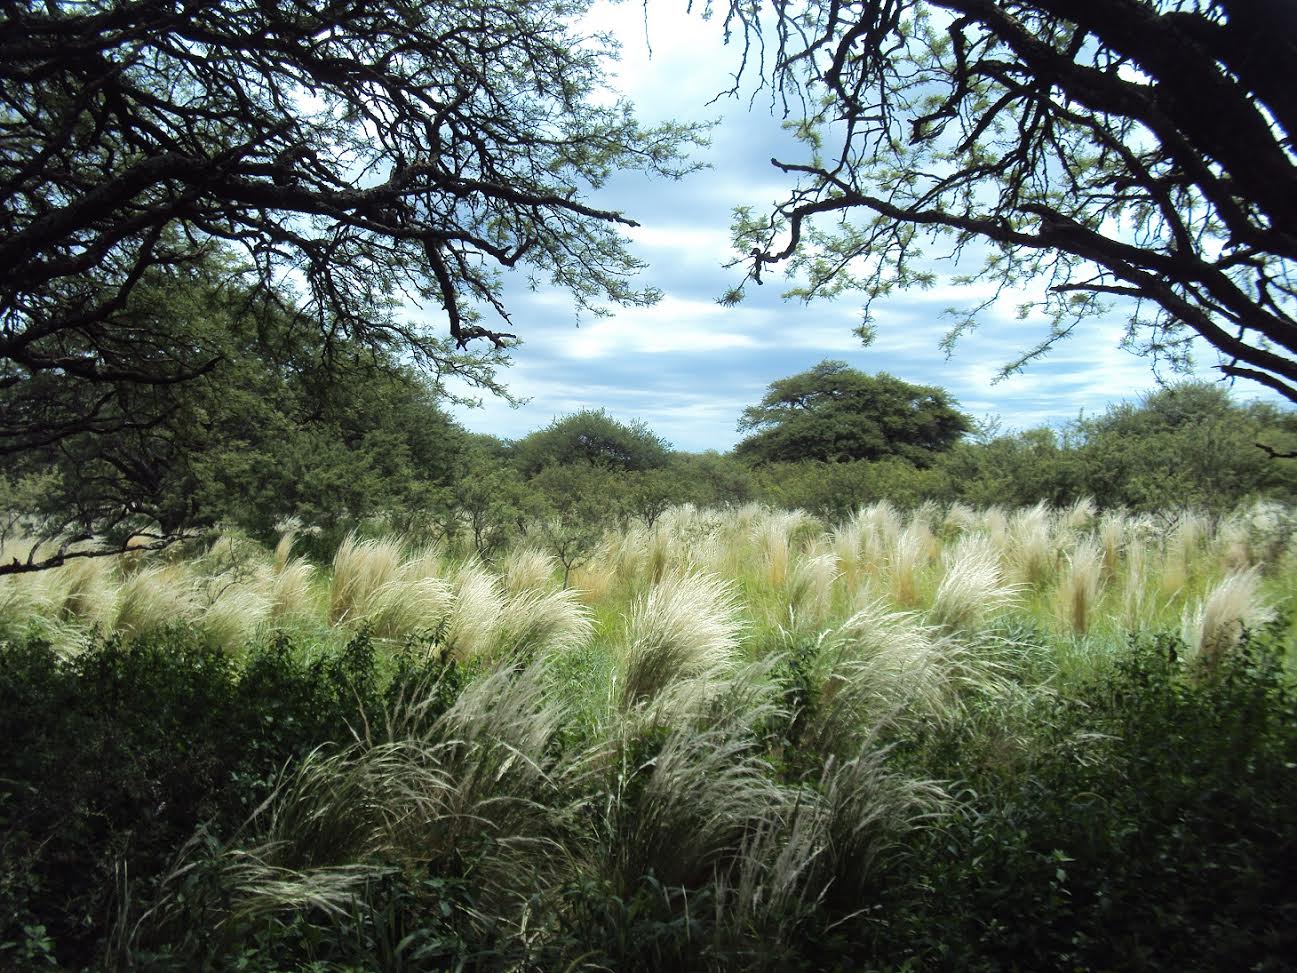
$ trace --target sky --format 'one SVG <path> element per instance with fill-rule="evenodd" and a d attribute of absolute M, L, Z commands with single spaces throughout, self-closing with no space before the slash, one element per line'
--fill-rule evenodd
<path fill-rule="evenodd" d="M 591 25 L 615 32 L 623 44 L 614 84 L 635 103 L 642 122 L 719 120 L 708 147 L 694 151 L 710 168 L 676 182 L 630 174 L 616 177 L 592 198 L 596 205 L 620 211 L 643 225 L 628 232 L 636 255 L 649 264 L 640 283 L 660 288 L 664 298 L 652 308 L 614 309 L 611 317 L 578 321 L 570 296 L 557 289 L 528 290 L 521 279 L 507 284 L 506 297 L 522 342 L 500 377 L 514 395 L 528 401 L 518 408 L 488 397 L 480 408 L 455 410 L 460 422 L 473 431 L 513 440 L 579 409 L 601 408 L 622 421 L 638 419 L 679 450 L 728 450 L 741 437 L 735 426 L 744 407 L 758 402 L 770 383 L 832 358 L 869 373 L 887 372 L 911 383 L 942 386 L 977 420 L 996 419 L 1004 431 L 1065 423 L 1154 389 L 1157 381 L 1149 361 L 1118 348 L 1125 320 L 1118 308 L 1107 318 L 1094 320 L 1024 371 L 996 383 L 1000 368 L 1047 333 L 1043 319 L 1018 321 L 1012 295 L 981 316 L 979 329 L 962 339 L 949 359 L 937 345 L 949 325 L 943 310 L 977 303 L 978 293 L 943 282 L 929 290 L 900 292 L 873 306 L 878 337 L 866 348 L 852 332 L 861 321 L 861 301 L 850 297 L 807 303 L 782 299 L 787 280 L 749 288 L 741 305 L 722 308 L 716 298 L 741 281 L 742 270 L 723 266 L 730 258 L 729 229 L 734 206 L 767 206 L 786 190 L 788 180 L 768 163 L 772 156 L 795 160 L 803 154 L 771 114 L 769 95 L 726 99 L 708 104 L 718 92 L 730 88 L 740 52 L 723 45 L 720 24 L 684 14 L 683 3 L 647 4 L 630 2 L 596 7 Z M 1261 397 L 1252 388 L 1239 388 L 1238 398 Z"/>

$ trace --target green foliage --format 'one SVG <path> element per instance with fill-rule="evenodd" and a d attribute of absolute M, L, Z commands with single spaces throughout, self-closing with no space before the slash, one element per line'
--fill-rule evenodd
<path fill-rule="evenodd" d="M 958 729 L 929 737 L 917 759 L 924 772 L 951 777 L 962 790 L 966 809 L 929 835 L 902 892 L 878 927 L 892 964 L 957 970 L 1050 969 L 1282 970 L 1294 954 L 1291 875 L 1297 866 L 1297 832 L 1290 812 L 1297 798 L 1297 698 L 1284 665 L 1285 645 L 1272 633 L 1255 635 L 1215 671 L 1187 664 L 1184 645 L 1172 637 L 1134 639 L 1108 669 L 1054 695 L 1040 694 L 1026 711 L 992 700 Z"/>
<path fill-rule="evenodd" d="M 142 317 L 178 320 L 193 333 L 185 342 L 205 344 L 216 359 L 202 375 L 176 385 L 153 386 L 122 380 L 101 417 L 121 419 L 120 427 L 67 434 L 56 443 L 27 449 L 12 460 L 16 475 L 43 473 L 41 493 L 26 497 L 25 526 L 36 537 L 53 539 L 72 533 L 118 544 L 136 530 L 171 535 L 220 522 L 242 526 L 263 540 L 275 537 L 278 523 L 293 517 L 325 532 L 315 540 L 322 554 L 362 520 L 381 515 L 397 517 L 430 505 L 453 473 L 464 435 L 441 407 L 444 396 L 436 384 L 383 352 L 337 340 L 326 363 L 293 316 L 268 299 L 228 285 L 219 266 L 209 266 L 163 286 L 140 287 L 132 298 Z M 0 404 L 12 405 L 8 388 L 0 393 Z"/>
<path fill-rule="evenodd" d="M 567 585 L 572 570 L 587 560 L 607 530 L 623 517 L 625 478 L 601 466 L 583 463 L 550 465 L 528 481 L 537 496 L 537 530 L 544 545 L 559 561 L 563 568 L 563 585 Z"/>
<path fill-rule="evenodd" d="M 668 445 L 640 420 L 622 423 L 601 410 L 586 409 L 554 420 L 550 425 L 527 436 L 515 444 L 514 451 L 518 468 L 527 476 L 533 476 L 550 467 L 586 464 L 610 470 L 640 472 L 664 467 L 670 454 Z"/>
<path fill-rule="evenodd" d="M 730 454 L 709 451 L 700 453 L 677 453 L 672 456 L 667 469 L 680 490 L 685 492 L 684 499 L 699 506 L 718 507 L 746 504 L 757 496 L 758 488 L 751 467 Z"/>
<path fill-rule="evenodd" d="M 472 451 L 450 490 L 450 534 L 461 528 L 467 530 L 474 551 L 489 557 L 502 550 L 517 533 L 521 524 L 534 515 L 537 507 L 537 499 L 533 491 L 528 489 L 519 473 L 500 459 L 492 458 L 479 448 Z"/>
<path fill-rule="evenodd" d="M 874 460 L 894 455 L 924 466 L 972 428 L 969 419 L 957 410 L 948 393 L 936 387 L 911 385 L 882 372 L 874 377 L 848 367 L 843 361 L 824 361 L 807 371 L 772 383 L 759 405 L 746 408 L 737 428 L 755 433 L 735 446 L 736 455 L 758 462 Z"/>
<path fill-rule="evenodd" d="M 1084 459 L 1067 440 L 1049 428 L 1038 428 L 1011 435 L 997 437 L 981 443 L 961 442 L 942 457 L 939 465 L 949 479 L 952 496 L 974 505 L 1030 506 L 1041 501 L 1054 505 L 1066 505 L 1085 493 L 1095 480 L 1085 477 Z"/>
<path fill-rule="evenodd" d="M 204 4 L 173 20 L 154 9 L 95 0 L 70 7 L 0 6 L 0 38 L 26 38 L 2 48 L 14 74 L 0 92 L 6 150 L 0 157 L 0 248 L 8 275 L 1 296 L 0 386 L 20 402 L 0 423 L 0 450 L 52 442 L 70 432 L 124 428 L 103 411 L 126 413 L 114 400 L 117 382 L 143 386 L 143 395 L 199 376 L 223 355 L 186 313 L 144 319 L 131 303 L 140 289 L 183 275 L 228 240 L 251 260 L 222 275 L 232 291 L 279 294 L 315 359 L 330 365 L 341 344 L 499 390 L 466 360 L 463 348 L 485 341 L 491 360 L 513 337 L 490 329 L 488 314 L 505 323 L 504 267 L 550 280 L 582 310 L 653 303 L 658 292 L 633 284 L 640 266 L 621 231 L 630 218 L 592 205 L 589 196 L 616 171 L 678 177 L 695 168 L 682 153 L 703 138 L 703 127 L 669 122 L 646 128 L 610 87 L 606 69 L 617 53 L 612 39 L 577 27 L 584 2 L 373 3 L 314 10 L 292 3 Z M 408 297 L 445 310 L 444 319 L 401 317 L 398 307 Z M 76 53 L 83 38 L 96 37 L 93 65 Z M 285 293 L 284 279 L 302 282 L 299 292 Z"/>
<path fill-rule="evenodd" d="M 0 644 L 0 730 L 6 742 L 0 762 L 0 949 L 34 950 L 31 930 L 42 924 L 62 965 L 82 967 L 101 951 L 113 919 L 129 900 L 144 897 L 200 823 L 216 834 L 232 834 L 267 796 L 281 767 L 326 742 L 348 742 L 392 700 L 419 687 L 435 686 L 442 695 L 458 691 L 457 675 L 438 681 L 439 664 L 405 655 L 392 667 L 383 666 L 363 633 L 340 650 L 308 660 L 290 641 L 280 637 L 255 648 L 241 666 L 192 631 L 177 628 L 131 641 L 99 640 L 73 659 L 60 658 L 44 643 L 34 638 Z"/>
<path fill-rule="evenodd" d="M 1297 476 L 1292 463 L 1271 459 L 1255 444 L 1263 442 L 1282 451 L 1290 448 L 1297 436 L 1294 415 L 1263 404 L 1239 405 L 1218 385 L 1190 382 L 1161 389 L 1137 403 L 1111 406 L 1104 415 L 1077 422 L 1084 491 L 1106 505 L 1149 511 L 1192 505 L 1218 511 L 1260 494 L 1292 497 Z"/>
<path fill-rule="evenodd" d="M 944 467 L 918 467 L 903 459 L 888 458 L 878 461 L 774 463 L 760 468 L 756 475 L 763 499 L 777 507 L 806 510 L 831 522 L 841 522 L 862 506 L 884 498 L 901 507 L 914 506 L 926 500 L 946 500 L 955 489 Z"/>

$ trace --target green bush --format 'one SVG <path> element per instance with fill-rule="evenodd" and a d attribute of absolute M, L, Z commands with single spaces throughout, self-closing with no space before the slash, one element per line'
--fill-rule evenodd
<path fill-rule="evenodd" d="M 404 654 L 394 666 L 384 667 L 363 633 L 339 650 L 305 661 L 304 653 L 283 637 L 254 648 L 240 665 L 195 632 L 180 627 L 135 641 L 99 640 L 73 659 L 60 658 L 38 638 L 0 643 L 0 847 L 0 959 L 30 949 L 35 927 L 43 927 L 61 963 L 82 967 L 102 952 L 107 931 L 125 896 L 143 897 L 201 823 L 216 835 L 233 833 L 268 793 L 280 768 L 325 742 L 348 742 L 391 698 L 435 678 L 437 666 Z M 453 678 L 439 684 L 444 692 L 456 686 Z"/>
<path fill-rule="evenodd" d="M 1109 671 L 1053 699 L 1043 694 L 1027 717 L 984 709 L 958 730 L 926 741 L 918 762 L 925 772 L 957 781 L 965 811 L 928 835 L 911 874 L 898 884 L 873 948 L 893 964 L 956 970 L 1057 969 L 1290 970 L 1297 943 L 1292 921 L 1297 911 L 1291 876 L 1297 873 L 1297 720 L 1278 638 L 1259 634 L 1213 671 L 1185 663 L 1183 645 L 1171 637 L 1135 639 Z"/>

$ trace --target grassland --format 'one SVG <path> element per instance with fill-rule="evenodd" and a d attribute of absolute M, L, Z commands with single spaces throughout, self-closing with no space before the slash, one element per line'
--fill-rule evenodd
<path fill-rule="evenodd" d="M 172 969 L 1288 969 L 1294 950 L 1297 764 L 1287 599 L 1297 567 L 1291 510 L 1262 504 L 1225 517 L 1099 513 L 1087 502 L 1064 510 L 925 506 L 904 513 L 880 502 L 833 526 L 794 510 L 671 508 L 655 524 L 614 531 L 569 578 L 545 551 L 522 544 L 489 564 L 450 545 L 414 548 L 393 537 L 348 537 L 328 566 L 296 558 L 291 534 L 272 552 L 234 535 L 172 554 L 91 561 L 0 582 L 3 739 L 0 965 Z"/>

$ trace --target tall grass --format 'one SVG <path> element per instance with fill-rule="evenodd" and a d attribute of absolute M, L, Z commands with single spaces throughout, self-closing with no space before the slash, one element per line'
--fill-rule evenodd
<path fill-rule="evenodd" d="M 1243 571 L 1231 572 L 1217 584 L 1198 602 L 1185 612 L 1182 631 L 1184 640 L 1191 650 L 1208 663 L 1215 663 L 1239 643 L 1245 630 L 1257 628 L 1273 620 L 1275 616 L 1274 608 L 1260 593 L 1260 574 L 1254 567 Z"/>
<path fill-rule="evenodd" d="M 678 573 L 665 578 L 634 602 L 618 650 L 618 697 L 623 710 L 655 701 L 671 690 L 687 704 L 704 699 L 711 687 L 736 667 L 740 624 L 739 608 L 731 585 L 718 577 L 697 573 Z"/>

